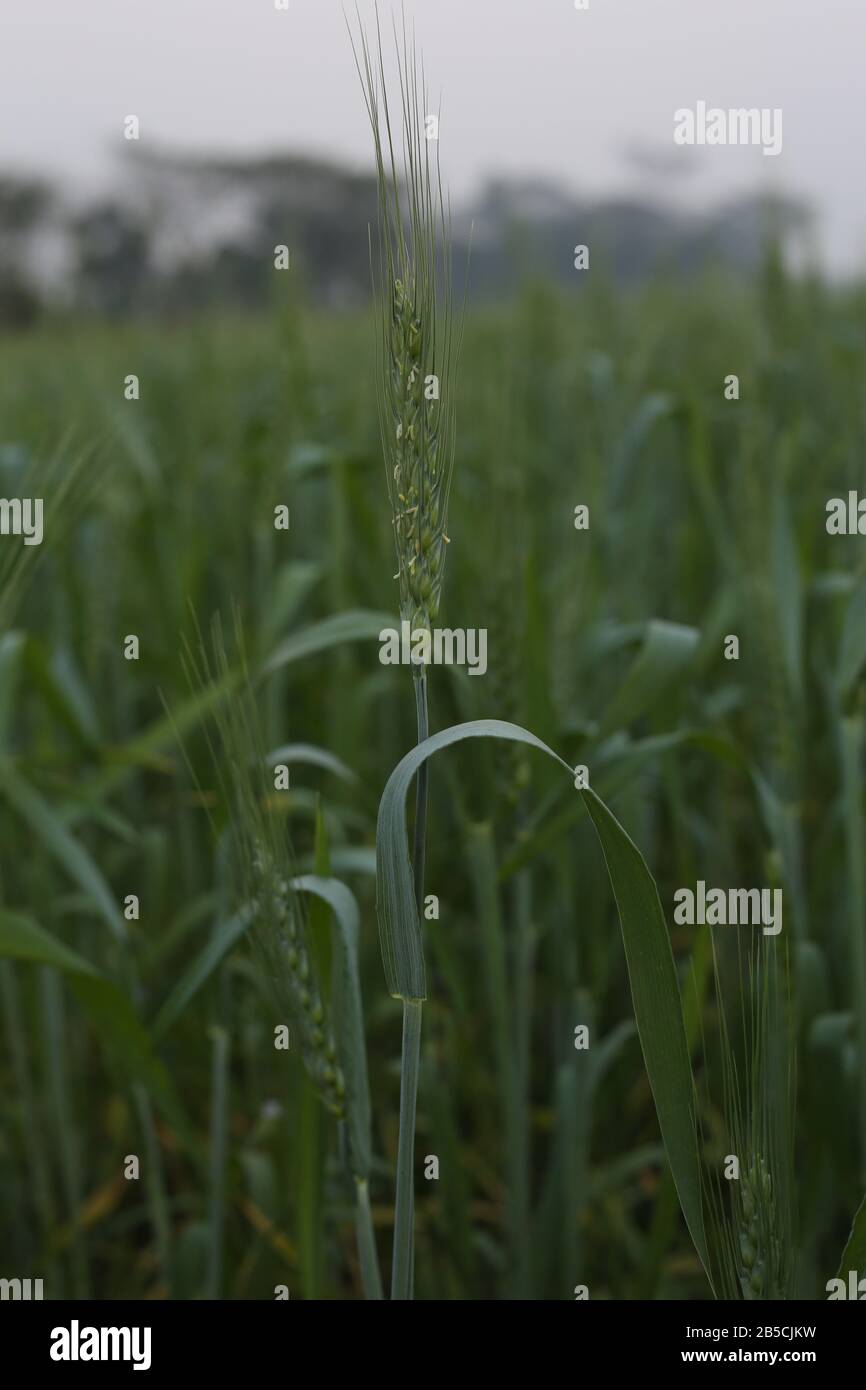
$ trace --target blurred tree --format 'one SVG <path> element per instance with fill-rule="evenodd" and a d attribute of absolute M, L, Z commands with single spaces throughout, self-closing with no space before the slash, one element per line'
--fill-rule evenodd
<path fill-rule="evenodd" d="M 35 258 L 34 243 L 54 209 L 54 195 L 49 185 L 38 179 L 10 174 L 0 175 L 0 323 L 22 328 L 35 320 L 41 310 L 41 299 L 32 262 Z"/>
<path fill-rule="evenodd" d="M 86 209 L 70 222 L 69 229 L 73 241 L 76 283 L 76 300 L 86 310 L 114 317 L 126 315 L 142 307 L 151 267 L 148 231 L 137 212 L 114 201 L 103 201 Z"/>

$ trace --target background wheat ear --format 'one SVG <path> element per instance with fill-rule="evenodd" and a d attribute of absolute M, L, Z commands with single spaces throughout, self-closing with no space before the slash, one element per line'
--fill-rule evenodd
<path fill-rule="evenodd" d="M 736 1001 L 736 1015 L 728 1003 L 725 986 L 728 974 L 714 949 L 715 982 L 719 1011 L 719 1042 L 727 1152 L 739 1158 L 739 1179 L 729 1180 L 719 1176 L 723 1166 L 715 1160 L 708 1183 L 707 1194 L 716 1266 L 718 1296 L 752 1301 L 795 1298 L 797 1268 L 793 1189 L 795 1054 L 789 1006 L 787 959 L 778 940 L 762 936 L 759 943 L 737 944 L 737 968 L 729 996 Z"/>
<path fill-rule="evenodd" d="M 380 208 L 375 252 L 370 246 L 377 319 L 377 404 L 394 531 L 401 616 L 416 628 L 428 628 L 438 613 L 448 544 L 447 517 L 455 447 L 455 383 L 460 334 L 453 310 L 450 217 L 442 190 L 438 139 L 428 138 L 428 118 L 440 116 L 431 110 L 422 67 L 404 21 L 401 34 L 394 30 L 400 109 L 399 130 L 394 131 L 389 104 L 381 35 L 377 10 L 375 58 L 361 27 L 358 42 L 350 35 L 373 134 Z"/>
<path fill-rule="evenodd" d="M 247 663 L 240 619 L 235 613 L 235 665 L 230 663 L 218 617 L 212 625 L 212 659 L 199 632 L 197 652 L 186 651 L 185 662 L 190 683 L 204 691 L 222 686 L 230 691 L 214 710 L 219 742 L 208 741 L 230 827 L 239 915 L 243 920 L 277 1017 L 289 1022 L 291 1047 L 298 1049 L 314 1091 L 339 1125 L 340 1150 L 347 1176 L 352 1180 L 356 1204 L 355 1221 L 361 1277 L 366 1298 L 381 1299 L 382 1290 L 369 1192 L 372 1147 L 369 1093 L 358 955 L 359 913 L 353 894 L 338 880 L 316 874 L 297 877 L 286 821 L 273 803 L 273 786 L 261 736 L 258 709 Z M 303 894 L 311 894 L 328 904 L 334 913 L 340 963 L 332 982 L 333 1029 L 317 975 L 314 954 L 308 946 Z"/>
<path fill-rule="evenodd" d="M 297 1045 L 310 1080 L 327 1108 L 338 1121 L 345 1118 L 346 1086 L 333 1035 L 306 940 L 304 904 L 291 885 L 296 870 L 286 824 L 271 804 L 273 795 L 251 682 L 247 669 L 240 623 L 235 621 L 236 644 L 242 675 L 232 692 L 214 711 L 219 741 L 210 748 L 231 826 L 234 867 L 240 909 L 248 919 L 248 936 L 278 1017 L 289 1021 L 293 1047 Z M 204 689 L 229 676 L 231 669 L 221 624 L 217 619 L 212 626 L 212 658 L 201 638 L 196 653 L 187 652 L 186 661 L 191 683 Z"/>

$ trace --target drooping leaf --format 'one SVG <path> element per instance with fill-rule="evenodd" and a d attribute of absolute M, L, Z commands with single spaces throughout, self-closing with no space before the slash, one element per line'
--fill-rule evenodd
<path fill-rule="evenodd" d="M 579 791 L 600 840 L 620 918 L 637 1027 L 663 1139 L 683 1213 L 704 1268 L 709 1274 L 710 1264 L 703 1209 L 692 1075 L 679 988 L 669 936 L 656 885 L 637 847 L 607 807 L 590 788 Z M 421 764 L 436 752 L 469 738 L 492 737 L 523 743 L 544 752 L 572 777 L 573 769 L 535 735 L 517 725 L 497 720 L 478 720 L 442 730 L 410 750 L 393 770 L 381 797 L 377 825 L 377 909 L 384 966 L 389 992 L 398 998 L 420 1000 L 427 996 L 422 932 L 414 892 L 406 826 L 406 797 L 412 780 Z"/>

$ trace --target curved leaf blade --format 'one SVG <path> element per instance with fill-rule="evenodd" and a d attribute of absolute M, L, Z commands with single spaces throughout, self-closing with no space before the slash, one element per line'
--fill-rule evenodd
<path fill-rule="evenodd" d="M 683 1213 L 700 1258 L 709 1278 L 710 1264 L 703 1207 L 692 1074 L 679 987 L 668 931 L 656 885 L 641 854 L 610 810 L 589 787 L 580 792 L 599 838 L 619 913 L 637 1027 L 663 1139 Z M 377 912 L 385 973 L 390 993 L 399 998 L 421 1000 L 427 993 L 421 926 L 414 893 L 406 827 L 406 797 L 413 777 L 423 762 L 437 751 L 469 738 L 492 737 L 523 743 L 543 751 L 572 776 L 572 767 L 531 732 L 503 720 L 476 720 L 438 732 L 409 751 L 392 772 L 381 799 L 377 824 Z"/>
<path fill-rule="evenodd" d="M 436 733 L 410 750 L 392 771 L 381 798 L 377 821 L 377 913 L 380 931 L 380 940 L 389 992 L 396 998 L 423 1000 L 426 996 L 426 982 L 420 921 L 415 901 L 406 827 L 405 806 L 408 789 L 418 769 L 434 753 L 457 742 L 470 738 L 497 737 L 527 744 L 545 752 L 570 773 L 572 769 L 541 740 L 524 729 L 505 721 L 487 719 L 467 722 Z"/>
<path fill-rule="evenodd" d="M 394 615 L 363 609 L 338 613 L 293 633 L 279 645 L 262 667 L 261 674 L 266 676 L 293 662 L 351 641 L 377 640 L 382 629 L 395 626 Z"/>
<path fill-rule="evenodd" d="M 328 750 L 313 744 L 299 742 L 281 745 L 267 753 L 265 761 L 268 767 L 273 768 L 279 763 L 290 765 L 295 764 L 311 766 L 327 771 L 346 782 L 353 782 L 357 780 L 354 772 L 345 762 Z"/>

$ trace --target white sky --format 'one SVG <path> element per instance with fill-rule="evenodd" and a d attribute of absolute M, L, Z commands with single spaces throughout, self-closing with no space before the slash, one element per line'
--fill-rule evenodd
<path fill-rule="evenodd" d="M 588 12 L 576 12 L 573 0 L 406 0 L 434 91 L 443 91 L 442 166 L 453 195 L 459 199 L 489 173 L 544 176 L 586 195 L 654 190 L 691 206 L 704 206 L 730 193 L 768 186 L 810 197 L 821 212 L 822 248 L 833 266 L 866 268 L 866 202 L 863 195 L 866 32 L 866 0 L 591 0 Z M 339 0 L 290 0 L 287 14 L 265 0 L 0 0 L 0 166 L 56 173 L 80 190 L 108 182 L 125 114 L 140 117 L 143 140 L 205 150 L 314 152 L 369 164 L 369 134 Z M 782 107 L 783 152 L 774 160 L 755 148 L 675 149 L 672 112 L 701 100 L 720 107 Z M 636 147 L 673 167 L 655 182 L 625 157 Z M 372 16 L 372 0 L 359 0 L 362 17 Z M 391 0 L 380 0 L 383 18 L 390 23 Z"/>

